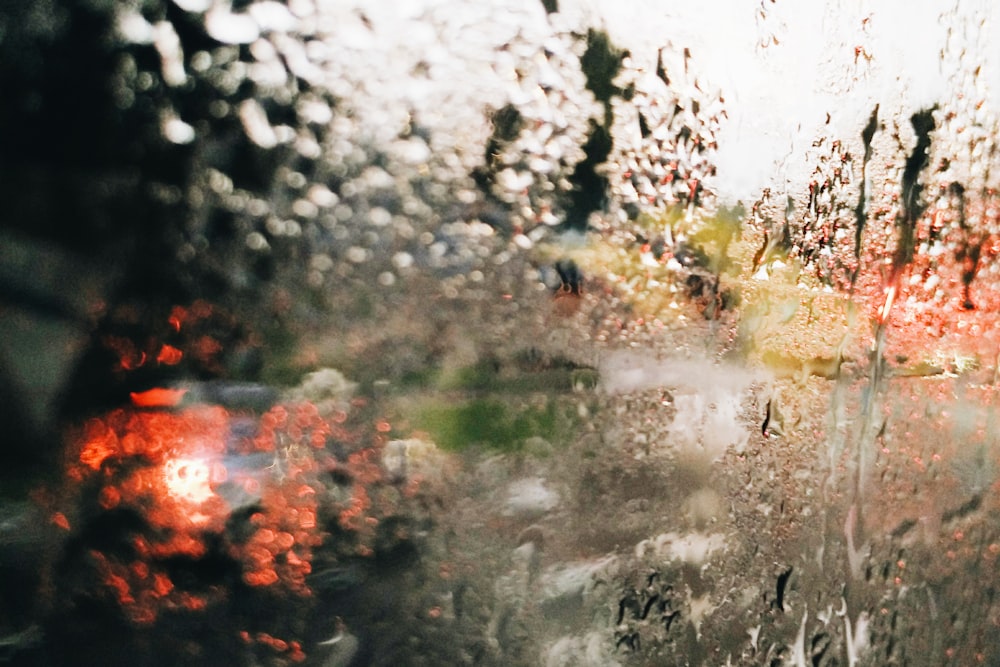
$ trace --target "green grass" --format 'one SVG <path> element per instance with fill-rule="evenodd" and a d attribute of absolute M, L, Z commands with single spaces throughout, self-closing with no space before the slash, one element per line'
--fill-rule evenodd
<path fill-rule="evenodd" d="M 429 433 L 436 444 L 445 449 L 456 450 L 475 445 L 483 446 L 503 451 L 519 451 L 527 438 L 535 436 L 554 441 L 565 435 L 571 425 L 568 414 L 554 399 L 547 399 L 544 406 L 516 407 L 509 403 L 493 398 L 477 398 L 461 402 L 446 403 L 442 400 L 436 400 L 417 409 L 413 422 L 416 427 Z"/>

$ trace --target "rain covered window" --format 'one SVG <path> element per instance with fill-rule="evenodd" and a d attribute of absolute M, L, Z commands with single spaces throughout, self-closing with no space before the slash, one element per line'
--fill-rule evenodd
<path fill-rule="evenodd" d="M 68 2 L 49 0 L 0 6 L 0 620 L 0 665 L 493 666 L 769 665 L 773 666 L 1000 665 L 1000 504 L 997 500 L 1000 265 L 998 9 L 990 2 L 730 1 L 687 3 L 545 0 L 377 2 L 294 0 L 148 0 Z"/>

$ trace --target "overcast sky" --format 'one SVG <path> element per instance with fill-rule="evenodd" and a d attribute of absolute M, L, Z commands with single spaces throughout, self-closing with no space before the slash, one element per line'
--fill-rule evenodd
<path fill-rule="evenodd" d="M 692 67 L 701 72 L 700 79 L 721 89 L 726 98 L 729 118 L 720 140 L 718 192 L 726 198 L 750 198 L 777 176 L 796 184 L 806 177 L 802 156 L 819 132 L 856 141 L 876 102 L 883 120 L 894 114 L 906 119 L 916 110 L 948 99 L 964 86 L 962 74 L 982 65 L 979 91 L 994 114 L 1000 106 L 1000 48 L 1000 3 L 978 0 L 947 2 L 902 0 L 815 2 L 720 0 L 669 3 L 658 0 L 580 0 L 605 23 L 615 42 L 644 46 L 637 53 L 655 53 L 655 44 L 667 40 L 692 50 Z M 827 113 L 831 115 L 829 129 L 823 129 Z"/>
<path fill-rule="evenodd" d="M 691 50 L 691 66 L 703 88 L 722 90 L 729 116 L 721 130 L 718 178 L 713 188 L 726 200 L 756 198 L 762 188 L 776 183 L 799 189 L 811 173 L 807 150 L 818 136 L 856 143 L 876 103 L 882 122 L 897 117 L 905 133 L 911 113 L 963 93 L 986 99 L 985 111 L 995 115 L 1000 105 L 1000 3 L 989 0 L 837 0 L 829 3 L 780 0 L 700 0 L 696 2 L 667 2 L 663 0 L 559 0 L 560 16 L 547 18 L 539 0 L 424 0 L 402 4 L 355 1 L 326 4 L 326 11 L 344 21 L 357 21 L 359 10 L 379 29 L 343 31 L 363 41 L 376 34 L 375 43 L 342 44 L 378 56 L 377 76 L 402 82 L 398 85 L 373 84 L 368 95 L 408 96 L 413 109 L 427 108 L 425 119 L 437 112 L 453 133 L 475 125 L 472 118 L 484 105 L 501 103 L 496 75 L 490 64 L 498 47 L 516 35 L 540 42 L 555 30 L 606 29 L 615 44 L 631 50 L 634 62 L 654 68 L 657 49 L 667 44 Z M 407 82 L 415 62 L 437 59 L 446 74 L 432 84 Z M 368 114 L 376 120 L 400 105 L 382 103 Z M 970 83 L 969 74 L 981 66 L 978 82 Z"/>

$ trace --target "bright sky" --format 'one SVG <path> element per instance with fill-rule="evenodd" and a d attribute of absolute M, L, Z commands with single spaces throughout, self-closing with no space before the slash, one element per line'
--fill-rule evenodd
<path fill-rule="evenodd" d="M 807 153 L 818 136 L 857 143 L 875 104 L 880 104 L 880 121 L 899 118 L 905 141 L 911 114 L 932 104 L 955 99 L 960 93 L 986 101 L 984 111 L 996 117 L 1000 104 L 1000 3 L 990 0 L 835 0 L 828 2 L 781 0 L 706 0 L 683 2 L 656 0 L 559 0 L 560 15 L 546 18 L 540 0 L 423 0 L 405 3 L 372 3 L 361 0 L 331 0 L 322 12 L 339 26 L 357 21 L 357 29 L 342 30 L 336 47 L 361 52 L 374 74 L 364 92 L 378 102 L 362 114 L 374 125 L 395 133 L 396 122 L 382 117 L 406 111 L 402 98 L 428 122 L 435 116 L 453 133 L 483 132 L 479 116 L 486 105 L 499 106 L 501 86 L 492 64 L 498 47 L 519 35 L 540 44 L 556 29 L 582 31 L 591 26 L 608 31 L 615 45 L 630 49 L 634 61 L 653 70 L 658 47 L 691 48 L 691 66 L 704 90 L 722 90 L 729 116 L 719 136 L 718 177 L 713 186 L 724 200 L 755 199 L 763 188 L 774 184 L 799 191 L 812 171 Z M 409 75 L 418 61 L 430 62 L 443 73 L 432 84 Z M 361 27 L 358 11 L 378 28 L 374 33 Z M 981 65 L 983 73 L 973 82 L 970 74 Z M 342 91 L 356 97 L 357 88 Z"/>
<path fill-rule="evenodd" d="M 818 133 L 856 141 L 875 104 L 879 102 L 881 119 L 896 114 L 906 119 L 916 110 L 950 98 L 964 88 L 961 75 L 983 65 L 978 94 L 985 96 L 994 114 L 1000 109 L 1000 14 L 1000 4 L 986 0 L 965 0 L 945 3 L 932 0 L 843 0 L 827 3 L 780 0 L 707 0 L 700 2 L 663 2 L 659 0 L 581 0 L 591 14 L 600 18 L 614 41 L 649 57 L 664 40 L 692 50 L 692 64 L 704 84 L 721 89 L 727 101 L 729 120 L 720 139 L 719 176 L 716 188 L 724 198 L 752 198 L 777 175 L 793 185 L 807 176 L 799 161 Z M 829 129 L 823 129 L 827 112 L 831 116 Z M 957 54 L 964 47 L 968 53 L 963 60 Z"/>

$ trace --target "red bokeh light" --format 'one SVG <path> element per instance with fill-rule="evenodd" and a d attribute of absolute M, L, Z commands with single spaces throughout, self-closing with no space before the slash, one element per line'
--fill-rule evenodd
<path fill-rule="evenodd" d="M 303 630 L 278 609 L 306 610 L 317 603 L 308 581 L 318 563 L 325 570 L 347 559 L 369 558 L 375 555 L 380 517 L 399 514 L 399 504 L 411 500 L 420 482 L 411 478 L 402 494 L 387 481 L 381 463 L 381 448 L 392 428 L 388 420 L 371 416 L 364 399 L 322 408 L 308 401 L 274 405 L 262 413 L 184 402 L 188 389 L 161 386 L 129 393 L 131 404 L 91 418 L 70 430 L 63 488 L 40 499 L 54 525 L 65 531 L 75 565 L 71 575 L 54 573 L 53 592 L 67 600 L 81 595 L 111 609 L 137 628 L 170 628 L 180 615 L 201 614 L 233 618 L 233 609 L 251 600 L 260 613 L 228 631 L 240 634 L 268 664 L 289 665 L 306 659 L 302 644 L 292 639 Z M 170 377 L 218 377 L 227 347 L 240 344 L 241 329 L 224 312 L 206 302 L 198 301 L 146 319 L 138 309 L 117 308 L 99 340 L 116 358 L 112 373 L 121 380 L 135 377 L 139 386 Z M 143 324 L 151 326 L 150 335 L 132 336 Z"/>
<path fill-rule="evenodd" d="M 161 348 L 156 359 L 158 363 L 169 365 L 177 365 L 183 358 L 183 352 L 177 348 L 167 344 L 164 344 Z"/>
<path fill-rule="evenodd" d="M 308 582 L 317 549 L 327 548 L 324 558 L 371 558 L 380 517 L 397 512 L 398 493 L 386 493 L 380 452 L 388 421 L 365 419 L 339 410 L 327 417 L 311 402 L 277 405 L 254 419 L 255 429 L 246 432 L 248 416 L 218 406 L 198 405 L 175 409 L 130 407 L 117 409 L 86 421 L 71 434 L 63 504 L 54 503 L 51 522 L 69 532 L 78 527 L 76 516 L 125 511 L 140 514 L 147 527 L 132 532 L 126 551 L 89 547 L 85 556 L 103 597 L 119 606 L 128 622 L 148 628 L 166 613 L 200 613 L 226 603 L 231 592 L 225 584 L 192 586 L 177 579 L 168 564 L 178 558 L 194 561 L 220 554 L 237 566 L 241 583 L 274 599 L 310 601 L 313 594 Z M 291 664 L 306 659 L 301 643 L 255 631 L 246 635 L 278 664 Z M 241 507 L 255 507 L 234 534 L 231 524 L 235 509 L 227 498 L 240 498 Z M 331 525 L 344 537 L 339 545 L 325 545 Z M 331 496 L 330 483 L 340 486 Z M 338 456 L 328 446 L 335 441 Z"/>
<path fill-rule="evenodd" d="M 183 388 L 178 389 L 160 388 L 155 388 L 141 392 L 131 392 L 130 397 L 132 404 L 138 407 L 169 407 L 178 405 L 181 401 L 188 390 Z"/>

